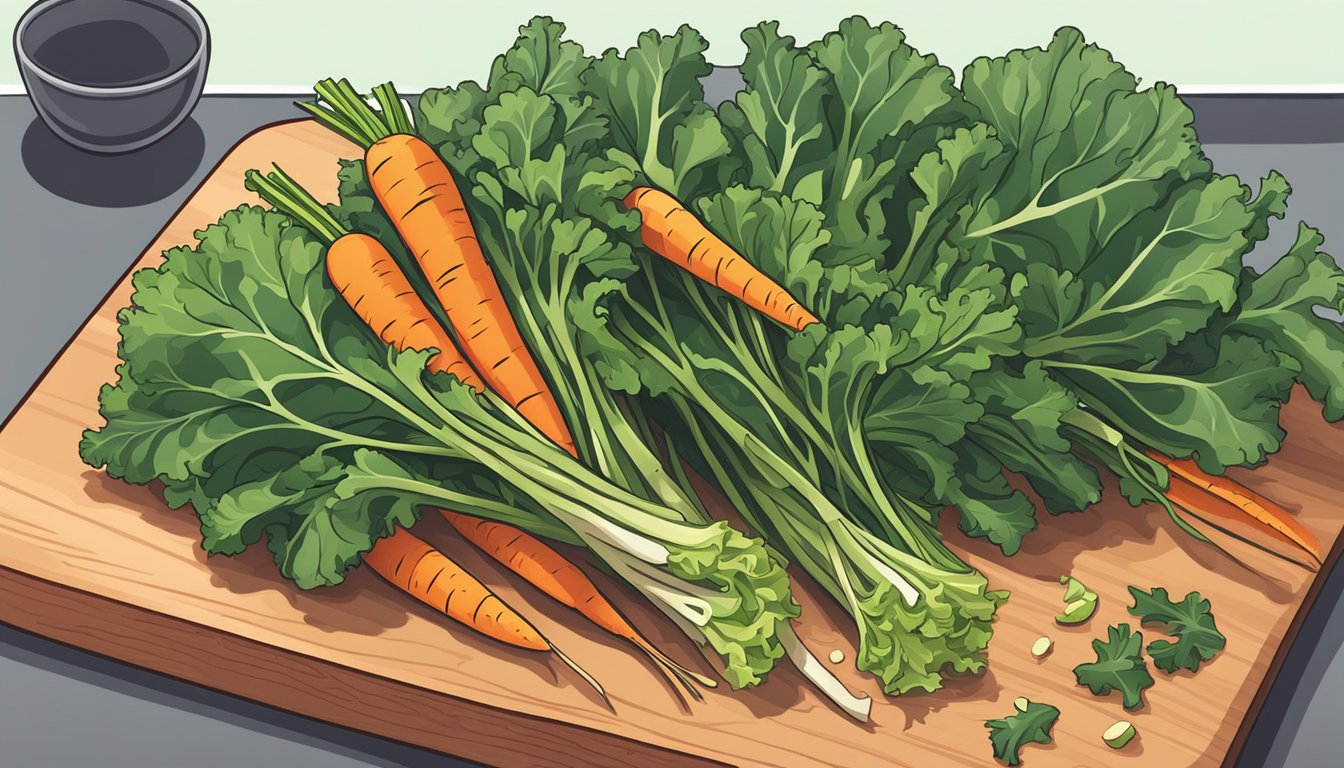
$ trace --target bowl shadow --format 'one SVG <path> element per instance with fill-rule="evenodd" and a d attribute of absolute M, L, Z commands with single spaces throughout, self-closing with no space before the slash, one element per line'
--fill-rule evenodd
<path fill-rule="evenodd" d="M 160 141 L 141 149 L 120 154 L 103 154 L 86 151 L 64 142 L 38 118 L 33 118 L 20 144 L 23 163 L 31 178 L 48 191 L 68 201 L 99 208 L 124 208 L 144 205 L 162 200 L 183 187 L 200 167 L 205 151 L 205 138 L 200 125 L 190 117 Z"/>

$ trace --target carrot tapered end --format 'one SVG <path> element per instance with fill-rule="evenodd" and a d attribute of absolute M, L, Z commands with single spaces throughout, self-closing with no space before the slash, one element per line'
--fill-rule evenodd
<path fill-rule="evenodd" d="M 1281 506 L 1226 477 L 1217 477 L 1204 472 L 1191 460 L 1170 458 L 1149 450 L 1148 455 L 1168 469 L 1172 476 L 1172 486 L 1168 491 L 1168 498 L 1186 508 L 1223 518 L 1240 516 L 1251 521 L 1274 538 L 1297 547 L 1309 555 L 1319 565 L 1324 563 L 1317 538 Z M 1189 491 L 1205 495 L 1206 500 L 1201 500 Z"/>

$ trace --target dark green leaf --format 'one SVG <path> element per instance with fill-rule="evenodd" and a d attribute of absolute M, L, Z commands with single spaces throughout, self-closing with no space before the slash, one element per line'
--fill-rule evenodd
<path fill-rule="evenodd" d="M 651 31 L 640 35 L 637 44 L 622 56 L 614 49 L 606 51 L 584 77 L 585 92 L 591 94 L 610 128 L 607 139 L 630 168 L 639 170 L 651 183 L 684 202 L 717 187 L 716 163 L 728 153 L 728 144 L 716 114 L 706 105 L 700 80 L 713 70 L 703 55 L 708 45 L 697 31 L 684 25 L 673 35 L 667 36 Z"/>
<path fill-rule="evenodd" d="M 1081 399 L 1111 423 L 1124 426 L 1125 433 L 1168 456 L 1179 458 L 1194 457 L 1204 471 L 1220 475 L 1227 466 L 1257 465 L 1280 447 L 1285 433 L 1278 421 L 1280 405 L 1288 398 L 1297 368 L 1292 358 L 1266 350 L 1256 338 L 1230 336 L 1222 340 L 1215 358 L 1190 371 L 1136 370 L 1129 367 L 1057 363 L 1049 367 L 1082 394 Z"/>
<path fill-rule="evenodd" d="M 519 28 L 519 37 L 510 49 L 495 59 L 488 80 L 491 93 L 510 91 L 525 87 L 537 93 L 561 97 L 578 98 L 582 87 L 581 78 L 591 65 L 592 59 L 586 56 L 580 44 L 563 39 L 565 25 L 545 16 L 537 16 Z"/>
<path fill-rule="evenodd" d="M 1166 589 L 1157 587 L 1147 592 L 1130 585 L 1129 591 L 1135 602 L 1128 610 L 1130 614 L 1140 619 L 1141 625 L 1162 625 L 1170 635 L 1176 638 L 1175 642 L 1163 639 L 1150 643 L 1147 650 L 1157 667 L 1169 673 L 1182 669 L 1197 672 L 1202 662 L 1210 661 L 1225 645 L 1226 639 L 1216 626 L 1209 601 L 1196 592 L 1189 592 L 1180 603 L 1170 601 Z"/>
<path fill-rule="evenodd" d="M 1093 258 L 1096 240 L 1104 241 L 1137 214 L 1157 206 L 1172 187 L 1187 179 L 1207 176 L 1209 164 L 1200 151 L 1192 126 L 1193 116 L 1172 87 L 1162 84 L 1139 92 L 1136 80 L 1104 51 L 1087 43 L 1075 28 L 1060 29 L 1046 49 L 1015 50 L 1003 57 L 975 59 L 963 72 L 962 85 L 967 101 L 975 106 L 1006 147 L 1010 159 L 1003 175 L 991 174 L 980 183 L 969 236 L 992 239 L 1002 263 L 1012 271 L 1029 261 L 1043 262 L 1060 271 L 1079 271 Z"/>
<path fill-rule="evenodd" d="M 1337 317 L 1323 316 L 1324 312 L 1344 313 L 1344 272 L 1330 255 L 1320 250 L 1323 240 L 1319 232 L 1305 224 L 1300 225 L 1296 242 L 1288 253 L 1261 275 L 1248 274 L 1249 290 L 1224 330 L 1256 337 L 1269 347 L 1292 357 L 1301 368 L 1300 379 L 1313 398 L 1324 404 L 1324 417 L 1332 421 L 1344 418 L 1344 326 Z"/>
<path fill-rule="evenodd" d="M 1131 630 L 1128 624 L 1109 626 L 1107 640 L 1093 640 L 1092 645 L 1097 657 L 1096 661 L 1078 665 L 1073 670 L 1079 685 L 1087 686 L 1094 695 L 1104 696 L 1114 691 L 1120 691 L 1124 708 L 1130 710 L 1138 709 L 1142 704 L 1142 692 L 1154 683 L 1142 653 L 1142 634 Z"/>
<path fill-rule="evenodd" d="M 994 757 L 1010 766 L 1022 765 L 1021 749 L 1031 743 L 1048 744 L 1052 742 L 1051 731 L 1060 714 L 1060 709 L 1047 704 L 1028 702 L 1025 710 L 1016 710 L 1006 717 L 985 722 L 993 749 Z"/>

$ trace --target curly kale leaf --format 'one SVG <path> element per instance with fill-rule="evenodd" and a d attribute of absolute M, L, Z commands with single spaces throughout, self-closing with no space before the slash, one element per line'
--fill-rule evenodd
<path fill-rule="evenodd" d="M 984 724 L 988 730 L 995 758 L 1010 766 L 1022 765 L 1021 749 L 1031 743 L 1048 744 L 1052 742 L 1051 731 L 1060 714 L 1060 710 L 1052 705 L 1027 701 L 1024 708 L 1017 708 L 1014 713 L 1006 717 L 987 721 Z"/>
<path fill-rule="evenodd" d="M 1087 686 L 1095 696 L 1104 696 L 1114 691 L 1120 691 L 1124 708 L 1131 711 L 1142 706 L 1142 692 L 1154 683 L 1142 651 L 1142 634 L 1131 630 L 1128 624 L 1109 626 L 1107 640 L 1093 640 L 1092 645 L 1097 657 L 1096 661 L 1078 665 L 1073 670 L 1079 685 Z"/>
<path fill-rule="evenodd" d="M 1175 642 L 1163 639 L 1151 643 L 1146 647 L 1156 666 L 1169 673 L 1182 669 L 1197 672 L 1202 662 L 1210 661 L 1226 644 L 1226 637 L 1217 629 L 1209 601 L 1196 592 L 1189 592 L 1180 603 L 1171 601 L 1165 588 L 1156 587 L 1146 592 L 1131 585 L 1128 589 L 1135 602 L 1128 611 L 1140 620 L 1141 625 L 1162 625 L 1170 635 L 1176 638 Z"/>

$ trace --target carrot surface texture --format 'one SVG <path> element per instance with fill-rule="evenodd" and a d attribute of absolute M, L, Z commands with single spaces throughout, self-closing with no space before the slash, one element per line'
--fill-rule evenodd
<path fill-rule="evenodd" d="M 677 200 L 663 191 L 648 187 L 637 187 L 623 200 L 627 208 L 641 214 L 641 239 L 646 247 L 666 260 L 686 270 L 698 278 L 725 291 L 759 312 L 787 327 L 797 331 L 819 320 L 785 290 L 722 240 Z"/>
<path fill-rule="evenodd" d="M 322 206 L 278 167 L 266 176 L 249 170 L 244 184 L 277 210 L 290 216 L 328 243 L 326 262 L 329 277 L 340 294 L 382 341 L 398 349 L 439 349 L 426 370 L 449 372 L 479 391 L 482 385 L 451 339 L 436 321 L 385 247 L 375 237 L 349 232 Z M 547 651 L 574 670 L 608 702 L 605 690 L 592 676 L 548 641 L 535 627 L 458 564 L 405 529 L 399 527 L 389 536 L 379 540 L 362 561 L 382 578 L 413 597 L 486 636 L 527 650 Z M 507 526 L 500 526 L 522 536 L 522 532 Z"/>
<path fill-rule="evenodd" d="M 561 411 L 517 327 L 477 239 L 457 180 L 435 150 L 419 137 L 391 82 L 374 88 L 373 95 L 380 108 L 375 111 L 346 80 L 325 80 L 316 85 L 317 103 L 299 103 L 321 123 L 365 149 L 365 170 L 375 196 L 430 284 L 467 359 L 490 388 L 538 430 L 575 456 L 574 441 Z"/>
<path fill-rule="evenodd" d="M 330 243 L 327 258 L 328 273 L 338 291 L 384 342 L 399 349 L 440 349 L 429 368 L 454 373 L 466 384 L 480 391 L 484 386 L 444 329 L 437 323 L 386 249 L 372 236 L 347 232 L 314 198 L 277 167 L 266 177 L 249 171 L 247 185 L 273 206 L 296 219 Z M 697 699 L 704 698 L 690 681 L 712 688 L 717 683 L 676 663 L 640 634 L 598 590 L 590 578 L 547 544 L 512 526 L 441 509 L 441 513 L 469 541 L 552 598 L 576 610 L 603 629 L 636 645 L 656 663 L 661 671 Z M 369 286 L 371 291 L 360 294 L 354 286 Z"/>

